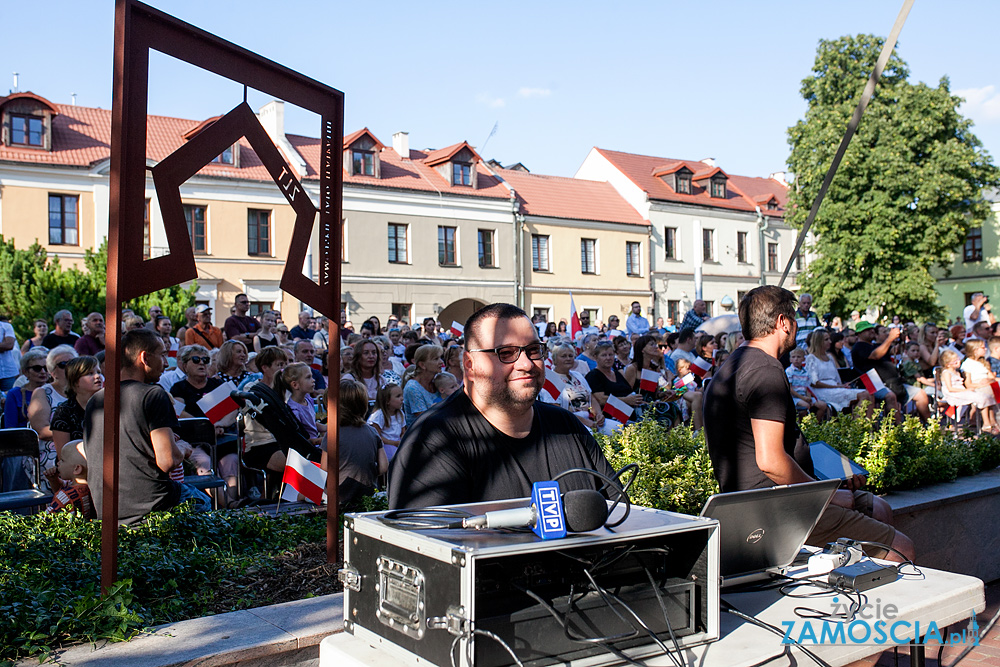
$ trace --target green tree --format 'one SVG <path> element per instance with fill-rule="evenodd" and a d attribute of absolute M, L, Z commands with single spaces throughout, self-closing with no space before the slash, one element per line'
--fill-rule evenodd
<path fill-rule="evenodd" d="M 908 66 L 894 53 L 888 62 L 869 105 L 811 228 L 817 239 L 811 248 L 817 255 L 801 281 L 804 290 L 812 294 L 820 312 L 846 313 L 854 309 L 877 308 L 882 315 L 897 314 L 913 320 L 943 316 L 930 268 L 950 263 L 953 251 L 963 243 L 969 227 L 977 226 L 990 214 L 982 189 L 1000 183 L 1000 173 L 972 131 L 972 123 L 957 112 L 962 99 L 951 94 L 947 77 L 935 87 L 908 82 Z M 801 93 L 809 105 L 804 119 L 788 130 L 791 153 L 787 164 L 796 177 L 785 220 L 798 229 L 804 223 L 885 40 L 869 34 L 820 41 L 812 75 L 802 81 Z"/>
<path fill-rule="evenodd" d="M 74 267 L 63 269 L 57 257 L 52 259 L 37 242 L 27 249 L 17 250 L 13 241 L 0 237 L 0 303 L 5 314 L 9 315 L 19 341 L 33 335 L 34 319 L 44 318 L 51 323 L 54 313 L 64 308 L 73 311 L 78 324 L 88 312 L 105 312 L 105 287 L 107 280 L 107 249 L 104 243 L 97 251 L 85 250 L 84 271 Z M 159 304 L 165 314 L 178 326 L 185 322 L 184 310 L 194 304 L 194 296 L 197 286 L 193 284 L 187 288 L 175 286 L 130 301 L 124 305 L 145 316 L 151 303 Z"/>

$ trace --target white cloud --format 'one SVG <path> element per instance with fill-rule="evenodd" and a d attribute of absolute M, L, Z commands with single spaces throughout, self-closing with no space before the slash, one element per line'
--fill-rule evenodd
<path fill-rule="evenodd" d="M 518 90 L 517 96 L 525 98 L 540 97 L 546 97 L 550 96 L 552 91 L 547 88 L 541 88 L 523 87 Z"/>
<path fill-rule="evenodd" d="M 477 103 L 485 105 L 494 108 L 505 107 L 505 100 L 501 97 L 494 98 L 493 96 L 486 93 L 480 93 L 476 99 Z"/>
<path fill-rule="evenodd" d="M 994 85 L 988 85 L 980 88 L 957 90 L 953 93 L 967 100 L 960 107 L 961 112 L 977 122 L 989 122 L 1000 121 L 1000 94 Z"/>

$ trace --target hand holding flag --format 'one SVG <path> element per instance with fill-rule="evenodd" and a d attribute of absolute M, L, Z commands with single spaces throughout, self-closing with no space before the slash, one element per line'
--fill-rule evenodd
<path fill-rule="evenodd" d="M 237 387 L 232 381 L 228 381 L 203 396 L 197 403 L 209 420 L 215 425 L 224 427 L 234 424 L 239 407 L 230 396 L 231 392 L 236 391 Z"/>
<path fill-rule="evenodd" d="M 640 390 L 643 391 L 655 393 L 658 389 L 660 376 L 656 371 L 649 369 L 644 369 L 641 371 L 640 386 Z"/>
<path fill-rule="evenodd" d="M 284 488 L 281 494 L 281 499 L 292 502 L 296 501 L 300 493 L 307 499 L 317 505 L 321 505 L 326 499 L 325 489 L 327 476 L 327 472 L 323 471 L 319 464 L 309 461 L 295 450 L 290 448 L 288 452 L 282 482 Z"/>
<path fill-rule="evenodd" d="M 876 395 L 881 391 L 886 390 L 886 386 L 874 368 L 860 376 L 859 379 L 869 394 Z"/>
<path fill-rule="evenodd" d="M 691 364 L 690 371 L 700 378 L 704 378 L 708 372 L 712 369 L 713 365 L 711 361 L 706 360 L 701 357 L 696 357 L 695 359 Z"/>
<path fill-rule="evenodd" d="M 634 412 L 634 408 L 623 401 L 619 398 L 609 394 L 608 399 L 603 408 L 604 414 L 622 423 L 626 423 Z"/>

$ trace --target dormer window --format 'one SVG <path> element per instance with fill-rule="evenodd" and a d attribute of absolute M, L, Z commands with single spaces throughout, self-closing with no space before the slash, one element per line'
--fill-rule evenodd
<path fill-rule="evenodd" d="M 452 184 L 470 186 L 472 185 L 472 165 L 467 163 L 453 162 L 453 173 Z"/>
<path fill-rule="evenodd" d="M 711 178 L 710 193 L 712 198 L 727 198 L 727 192 L 726 179 L 722 178 Z"/>
<path fill-rule="evenodd" d="M 39 147 L 43 147 L 43 137 L 44 121 L 41 117 L 18 114 L 11 114 L 10 119 L 11 145 Z"/>
<path fill-rule="evenodd" d="M 777 210 L 778 208 L 778 204 L 776 200 L 772 199 L 770 200 L 769 200 L 766 206 L 766 210 Z"/>
<path fill-rule="evenodd" d="M 237 145 L 234 144 L 226 149 L 222 153 L 212 160 L 212 163 L 217 164 L 231 165 L 235 166 L 237 150 Z"/>
<path fill-rule="evenodd" d="M 691 173 L 684 171 L 675 174 L 675 191 L 679 194 L 691 194 Z"/>
<path fill-rule="evenodd" d="M 6 97 L 0 97 L 0 141 L 4 146 L 22 148 L 40 149 L 48 151 L 52 151 L 52 119 L 59 114 L 54 105 L 43 98 L 30 92 L 14 93 Z"/>
<path fill-rule="evenodd" d="M 374 151 L 356 149 L 351 151 L 352 159 L 352 175 L 375 176 L 375 155 Z"/>

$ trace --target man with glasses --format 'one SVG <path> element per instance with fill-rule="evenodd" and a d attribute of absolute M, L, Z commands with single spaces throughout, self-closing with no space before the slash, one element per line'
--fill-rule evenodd
<path fill-rule="evenodd" d="M 42 341 L 42 346 L 51 350 L 60 345 L 68 345 L 72 348 L 79 336 L 71 330 L 74 323 L 74 318 L 72 313 L 68 310 L 63 309 L 55 313 L 54 318 L 54 323 L 55 327 Z"/>
<path fill-rule="evenodd" d="M 424 413 L 408 430 L 392 462 L 389 477 L 389 501 L 391 509 L 528 497 L 534 482 L 547 480 L 570 468 L 586 468 L 611 476 L 613 472 L 591 433 L 568 410 L 535 401 L 543 385 L 545 347 L 539 340 L 537 332 L 524 310 L 509 304 L 493 304 L 480 309 L 468 319 L 463 330 L 466 338 L 463 356 L 464 388 Z M 562 490 L 599 487 L 590 476 L 579 474 L 560 479 Z"/>
<path fill-rule="evenodd" d="M 590 321 L 590 315 L 588 311 L 581 311 L 579 317 L 581 327 L 581 331 L 577 336 L 578 339 L 590 334 L 596 334 L 600 333 L 599 329 L 595 326 L 591 326 Z"/>
<path fill-rule="evenodd" d="M 241 293 L 236 296 L 234 307 L 235 311 L 224 323 L 224 331 L 228 340 L 237 340 L 247 346 L 248 350 L 253 350 L 253 334 L 260 329 L 260 323 L 254 318 L 247 315 L 250 308 L 250 301 L 246 294 Z"/>

